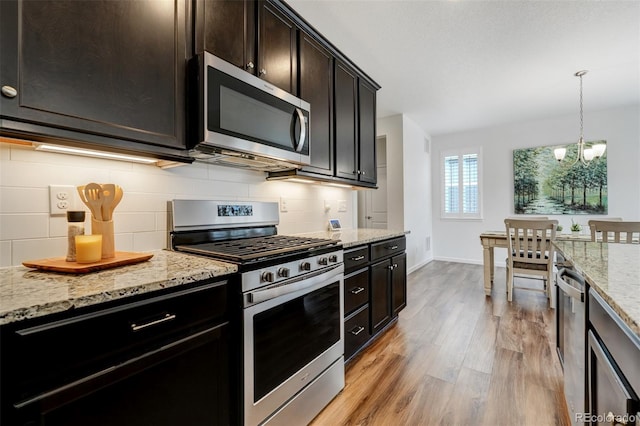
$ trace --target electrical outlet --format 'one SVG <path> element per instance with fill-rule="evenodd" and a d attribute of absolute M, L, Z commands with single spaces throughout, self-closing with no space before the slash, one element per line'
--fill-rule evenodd
<path fill-rule="evenodd" d="M 287 205 L 287 201 L 283 198 L 281 198 L 280 201 L 280 212 L 287 212 L 288 210 Z"/>
<path fill-rule="evenodd" d="M 347 204 L 346 200 L 338 200 L 338 212 L 347 212 Z"/>
<path fill-rule="evenodd" d="M 73 195 L 76 188 L 72 185 L 49 185 L 50 211 L 50 215 L 65 215 L 68 210 L 73 206 Z"/>

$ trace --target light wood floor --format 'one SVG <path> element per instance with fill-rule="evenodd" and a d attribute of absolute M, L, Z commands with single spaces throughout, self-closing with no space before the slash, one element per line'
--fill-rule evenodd
<path fill-rule="evenodd" d="M 408 425 L 570 425 L 562 388 L 562 370 L 555 351 L 554 311 L 548 309 L 544 293 L 515 289 L 512 303 L 506 301 L 504 268 L 497 268 L 492 297 L 485 297 L 482 282 L 482 266 L 434 261 L 410 275 L 408 282 L 408 306 L 400 314 L 398 323 L 347 366 L 345 388 L 313 421 L 312 426 L 361 425 L 401 426 Z M 533 287 L 542 287 L 542 281 L 520 280 L 517 285 L 529 284 Z"/>

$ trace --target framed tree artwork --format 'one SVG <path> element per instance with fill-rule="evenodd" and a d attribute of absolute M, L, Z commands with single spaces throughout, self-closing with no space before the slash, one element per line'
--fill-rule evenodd
<path fill-rule="evenodd" d="M 513 150 L 514 192 L 514 213 L 519 214 L 551 214 L 555 215 L 564 214 L 607 214 L 608 199 L 607 194 L 607 156 L 606 152 L 599 158 L 595 158 L 586 164 L 576 160 L 578 156 L 578 144 L 563 146 L 550 146 Z M 557 161 L 554 156 L 554 148 L 567 148 L 566 155 L 563 161 Z M 598 141 L 599 144 L 606 144 L 606 141 Z"/>

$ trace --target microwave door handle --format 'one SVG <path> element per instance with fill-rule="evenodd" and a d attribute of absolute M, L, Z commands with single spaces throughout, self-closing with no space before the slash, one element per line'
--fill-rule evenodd
<path fill-rule="evenodd" d="M 307 128 L 305 117 L 302 110 L 300 108 L 296 108 L 297 117 L 300 123 L 300 136 L 297 143 L 295 148 L 296 152 L 301 152 L 304 146 L 306 140 Z"/>

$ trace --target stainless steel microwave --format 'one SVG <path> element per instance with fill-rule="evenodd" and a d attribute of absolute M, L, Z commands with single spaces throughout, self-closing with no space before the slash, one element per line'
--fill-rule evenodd
<path fill-rule="evenodd" d="M 309 135 L 310 115 L 310 104 L 235 66 L 205 51 L 191 62 L 190 109 L 196 109 L 189 112 L 191 119 L 189 127 L 193 132 L 190 136 L 190 154 L 197 160 L 218 163 L 232 166 L 271 171 L 295 168 L 309 163 L 310 141 Z"/>

